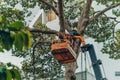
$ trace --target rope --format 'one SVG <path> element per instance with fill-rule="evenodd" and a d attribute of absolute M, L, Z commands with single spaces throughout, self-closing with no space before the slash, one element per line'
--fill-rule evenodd
<path fill-rule="evenodd" d="M 87 63 L 86 56 L 86 52 L 84 52 L 84 56 L 85 64 L 85 80 L 87 80 Z"/>
<path fill-rule="evenodd" d="M 90 64 L 91 62 L 90 61 L 90 57 L 89 59 L 88 55 L 86 55 L 89 68 L 91 73 L 93 73 L 92 68 L 92 64 Z"/>
<path fill-rule="evenodd" d="M 81 72 L 83 72 L 83 56 L 81 51 Z M 81 80 L 83 80 L 83 74 L 81 74 Z"/>
<path fill-rule="evenodd" d="M 106 77 L 105 69 L 103 65 L 104 64 L 101 64 L 103 71 L 103 73 L 106 79 Z"/>
<path fill-rule="evenodd" d="M 90 64 L 90 61 L 88 55 L 87 55 L 87 52 L 84 52 L 84 64 L 85 66 L 84 66 L 84 69 L 85 69 L 85 79 L 83 78 L 83 73 L 81 77 L 81 80 L 83 80 L 84 79 L 84 80 L 87 80 L 87 70 L 88 70 L 88 68 L 90 69 L 90 72 L 92 73 L 92 65 Z M 83 55 L 81 54 L 81 70 L 83 71 Z M 88 64 L 88 66 L 87 65 Z M 89 67 L 88 67 L 89 66 Z"/>

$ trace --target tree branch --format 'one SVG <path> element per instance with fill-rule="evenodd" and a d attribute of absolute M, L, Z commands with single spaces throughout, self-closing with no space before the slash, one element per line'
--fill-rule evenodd
<path fill-rule="evenodd" d="M 120 23 L 119 19 L 118 21 L 116 17 L 112 17 L 104 16 L 99 17 L 105 19 L 106 18 L 107 19 L 111 19 L 115 21 L 116 23 Z"/>
<path fill-rule="evenodd" d="M 81 14 L 80 17 L 80 18 L 78 22 L 78 30 L 80 31 L 77 31 L 81 34 L 84 34 L 85 29 L 89 19 L 89 15 L 90 9 L 92 2 L 92 0 L 87 0 L 86 4 L 85 4 Z"/>
<path fill-rule="evenodd" d="M 51 34 L 56 34 L 60 32 L 53 30 L 47 30 L 35 29 L 31 29 L 30 32 L 33 33 L 38 33 Z"/>
<path fill-rule="evenodd" d="M 54 11 L 57 16 L 59 15 L 58 11 L 56 9 L 53 5 L 48 2 L 46 1 L 48 0 L 40 0 L 41 2 L 48 6 L 52 8 L 53 12 Z"/>
<path fill-rule="evenodd" d="M 56 9 L 53 5 L 48 2 L 46 1 L 48 0 L 40 0 L 41 2 L 50 7 L 51 7 L 51 8 L 59 18 L 60 14 L 58 11 L 57 9 L 56 11 Z M 71 28 L 68 26 L 67 21 L 65 21 L 64 26 L 64 27 L 67 31 L 71 31 Z M 63 17 L 64 19 L 64 16 Z"/>
<path fill-rule="evenodd" d="M 59 18 L 60 26 L 60 30 L 61 32 L 65 32 L 65 28 L 64 15 L 63 7 L 64 3 L 64 0 L 58 0 L 58 6 Z"/>
<path fill-rule="evenodd" d="M 94 16 L 90 18 L 89 22 L 91 22 L 95 20 L 104 13 L 110 10 L 111 9 L 116 7 L 120 5 L 120 1 L 119 3 L 117 3 L 106 8 L 101 11 Z"/>
<path fill-rule="evenodd" d="M 65 29 L 69 32 L 72 30 L 68 24 L 66 20 L 65 20 L 64 24 L 65 22 Z"/>

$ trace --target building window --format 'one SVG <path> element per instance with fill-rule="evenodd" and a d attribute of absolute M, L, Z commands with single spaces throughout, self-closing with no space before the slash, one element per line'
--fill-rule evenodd
<path fill-rule="evenodd" d="M 115 76 L 120 76 L 120 71 L 116 71 L 115 74 Z"/>

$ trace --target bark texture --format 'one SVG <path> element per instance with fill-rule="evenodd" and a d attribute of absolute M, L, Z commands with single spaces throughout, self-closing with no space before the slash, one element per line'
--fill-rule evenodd
<path fill-rule="evenodd" d="M 75 62 L 70 63 L 64 64 L 65 68 L 65 79 L 68 80 L 76 80 L 76 77 L 75 72 L 77 68 L 77 63 Z"/>
<path fill-rule="evenodd" d="M 59 18 L 60 30 L 60 32 L 65 32 L 65 28 L 64 25 L 65 27 L 64 18 L 64 11 L 63 10 L 64 0 L 58 0 L 58 6 Z"/>
<path fill-rule="evenodd" d="M 84 6 L 84 7 L 80 16 L 80 18 L 78 22 L 78 29 L 79 31 L 78 32 L 82 35 L 84 35 L 85 29 L 88 23 L 89 19 L 90 8 L 92 3 L 92 0 L 87 0 L 85 5 Z"/>

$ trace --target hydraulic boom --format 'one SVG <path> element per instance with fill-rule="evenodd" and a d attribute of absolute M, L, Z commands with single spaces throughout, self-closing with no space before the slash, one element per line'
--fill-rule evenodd
<path fill-rule="evenodd" d="M 82 51 L 84 52 L 88 51 L 89 53 L 92 64 L 93 69 L 95 76 L 96 80 L 108 80 L 105 78 L 103 78 L 100 66 L 102 64 L 101 60 L 98 60 L 96 56 L 95 49 L 94 51 L 94 46 L 91 44 L 86 44 L 86 45 L 82 47 Z"/>

